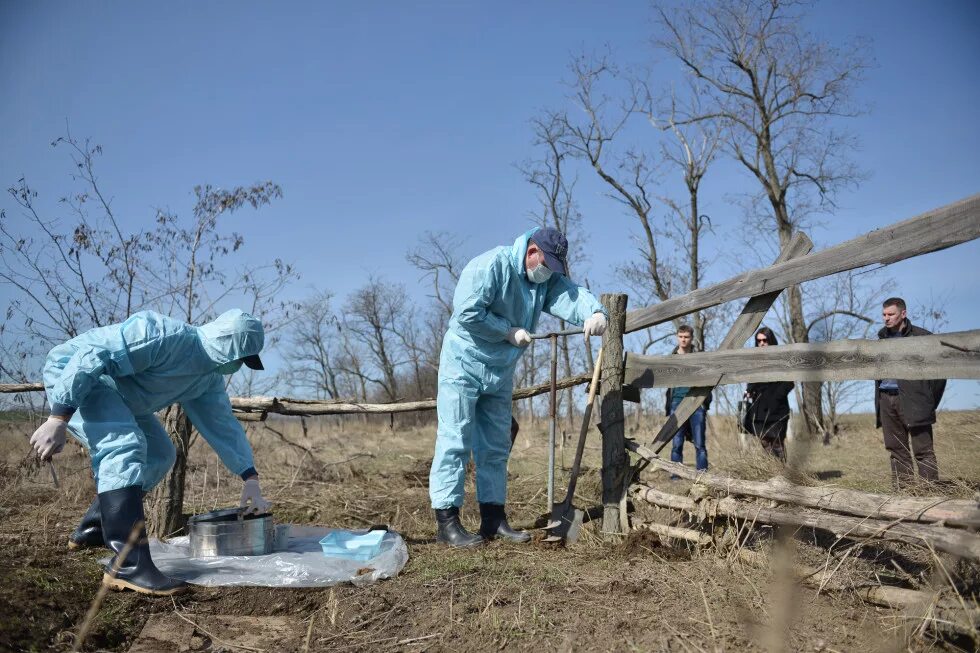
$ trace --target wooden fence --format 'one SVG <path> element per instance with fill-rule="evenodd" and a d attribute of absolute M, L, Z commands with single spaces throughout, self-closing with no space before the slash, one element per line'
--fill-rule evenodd
<path fill-rule="evenodd" d="M 885 265 L 980 238 L 980 195 L 973 196 L 812 254 L 812 244 L 804 234 L 797 234 L 769 267 L 748 271 L 729 279 L 649 307 L 626 312 L 626 295 L 603 295 L 603 300 L 610 312 L 610 326 L 602 340 L 612 366 L 604 372 L 602 407 L 603 435 L 604 531 L 620 531 L 619 516 L 631 478 L 622 417 L 622 383 L 642 387 L 692 386 L 692 390 L 653 440 L 662 443 L 700 406 L 714 385 L 766 381 L 837 381 L 851 379 L 897 378 L 910 379 L 937 378 L 980 379 L 980 330 L 888 341 L 850 340 L 746 349 L 742 348 L 783 289 L 810 280 L 875 264 Z M 749 300 L 717 351 L 682 356 L 648 356 L 623 352 L 624 334 L 670 321 L 693 312 L 740 298 Z M 377 405 L 343 400 L 328 401 L 270 397 L 232 398 L 232 406 L 242 419 L 262 419 L 269 414 L 298 415 L 387 414 L 435 409 L 435 399 Z M 514 391 L 515 401 L 549 392 L 548 383 Z M 43 391 L 41 384 L 0 384 L 0 392 Z M 590 375 L 583 374 L 559 380 L 560 389 L 588 382 Z"/>

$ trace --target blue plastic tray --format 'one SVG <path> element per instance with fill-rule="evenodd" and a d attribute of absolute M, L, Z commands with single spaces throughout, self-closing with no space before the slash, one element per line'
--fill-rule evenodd
<path fill-rule="evenodd" d="M 356 533 L 344 530 L 336 530 L 329 533 L 319 541 L 325 556 L 344 558 L 359 561 L 369 560 L 380 553 L 382 543 L 386 530 L 373 530 L 363 534 Z"/>

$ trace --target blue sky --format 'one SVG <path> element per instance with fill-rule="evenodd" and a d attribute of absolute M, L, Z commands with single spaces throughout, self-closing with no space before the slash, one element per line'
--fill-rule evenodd
<path fill-rule="evenodd" d="M 194 184 L 237 185 L 270 178 L 282 185 L 286 197 L 258 213 L 239 213 L 234 227 L 246 237 L 245 257 L 257 261 L 280 257 L 294 262 L 303 277 L 293 292 L 299 297 L 319 287 L 342 297 L 373 274 L 408 282 L 410 293 L 425 295 L 404 255 L 421 232 L 445 230 L 465 237 L 468 255 L 511 240 L 526 227 L 536 200 L 514 165 L 534 155 L 529 120 L 545 108 L 569 107 L 563 81 L 571 55 L 609 47 L 617 60 L 629 65 L 652 63 L 653 14 L 646 2 L 415 2 L 301 3 L 213 2 L 136 3 L 0 1 L 0 180 L 6 188 L 24 174 L 50 203 L 69 186 L 67 158 L 48 144 L 63 133 L 67 119 L 75 136 L 90 137 L 105 148 L 98 170 L 119 214 L 128 225 L 150 220 L 158 206 L 187 214 Z M 812 236 L 824 247 L 980 191 L 980 87 L 975 67 L 980 58 L 980 3 L 969 0 L 939 2 L 820 2 L 811 10 L 806 27 L 834 43 L 856 36 L 870 37 L 876 63 L 858 94 L 871 110 L 848 125 L 860 137 L 859 165 L 872 174 L 860 187 L 841 196 L 839 207 Z M 980 247 L 976 242 L 893 266 L 889 272 L 911 304 L 948 297 L 949 330 L 975 328 L 980 320 L 980 289 L 975 278 Z M 597 291 L 623 290 L 612 270 L 629 252 L 633 223 L 603 196 L 583 169 L 579 201 L 585 222 L 588 279 Z M 719 226 L 710 250 L 719 258 L 709 273 L 714 281 L 739 272 L 738 253 L 727 250 L 741 221 L 729 193 L 754 183 L 731 166 L 719 166 L 718 174 L 705 180 L 703 206 Z M 976 382 L 953 383 L 949 407 L 975 407 L 980 397 Z M 671 67 L 661 62 L 652 79 L 670 79 Z"/>

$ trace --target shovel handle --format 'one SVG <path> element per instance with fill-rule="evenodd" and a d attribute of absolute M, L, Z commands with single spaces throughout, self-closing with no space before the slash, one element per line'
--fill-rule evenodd
<path fill-rule="evenodd" d="M 603 350 L 600 346 L 594 366 L 593 374 L 589 390 L 588 400 L 586 405 L 572 469 L 566 498 L 566 502 L 570 502 L 574 495 L 583 455 L 586 438 L 591 420 L 593 406 L 600 377 Z"/>

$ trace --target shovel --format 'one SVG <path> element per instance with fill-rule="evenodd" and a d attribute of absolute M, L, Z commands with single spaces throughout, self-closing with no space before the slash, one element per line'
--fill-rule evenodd
<path fill-rule="evenodd" d="M 554 482 L 555 454 L 557 423 L 556 407 L 557 401 L 557 337 L 562 336 L 569 336 L 584 333 L 580 327 L 567 330 L 549 333 L 530 334 L 532 339 L 551 339 L 550 393 L 549 414 L 550 422 L 548 454 L 549 452 L 548 467 L 547 502 L 550 507 L 554 504 Z"/>
<path fill-rule="evenodd" d="M 553 504 L 549 524 L 544 528 L 550 532 L 543 542 L 553 543 L 564 541 L 576 541 L 583 518 L 583 511 L 575 509 L 572 503 L 583 456 L 586 437 L 588 432 L 601 369 L 602 357 L 602 349 L 600 347 L 595 364 L 587 402 L 584 414 L 580 433 L 565 499 L 560 503 Z"/>

